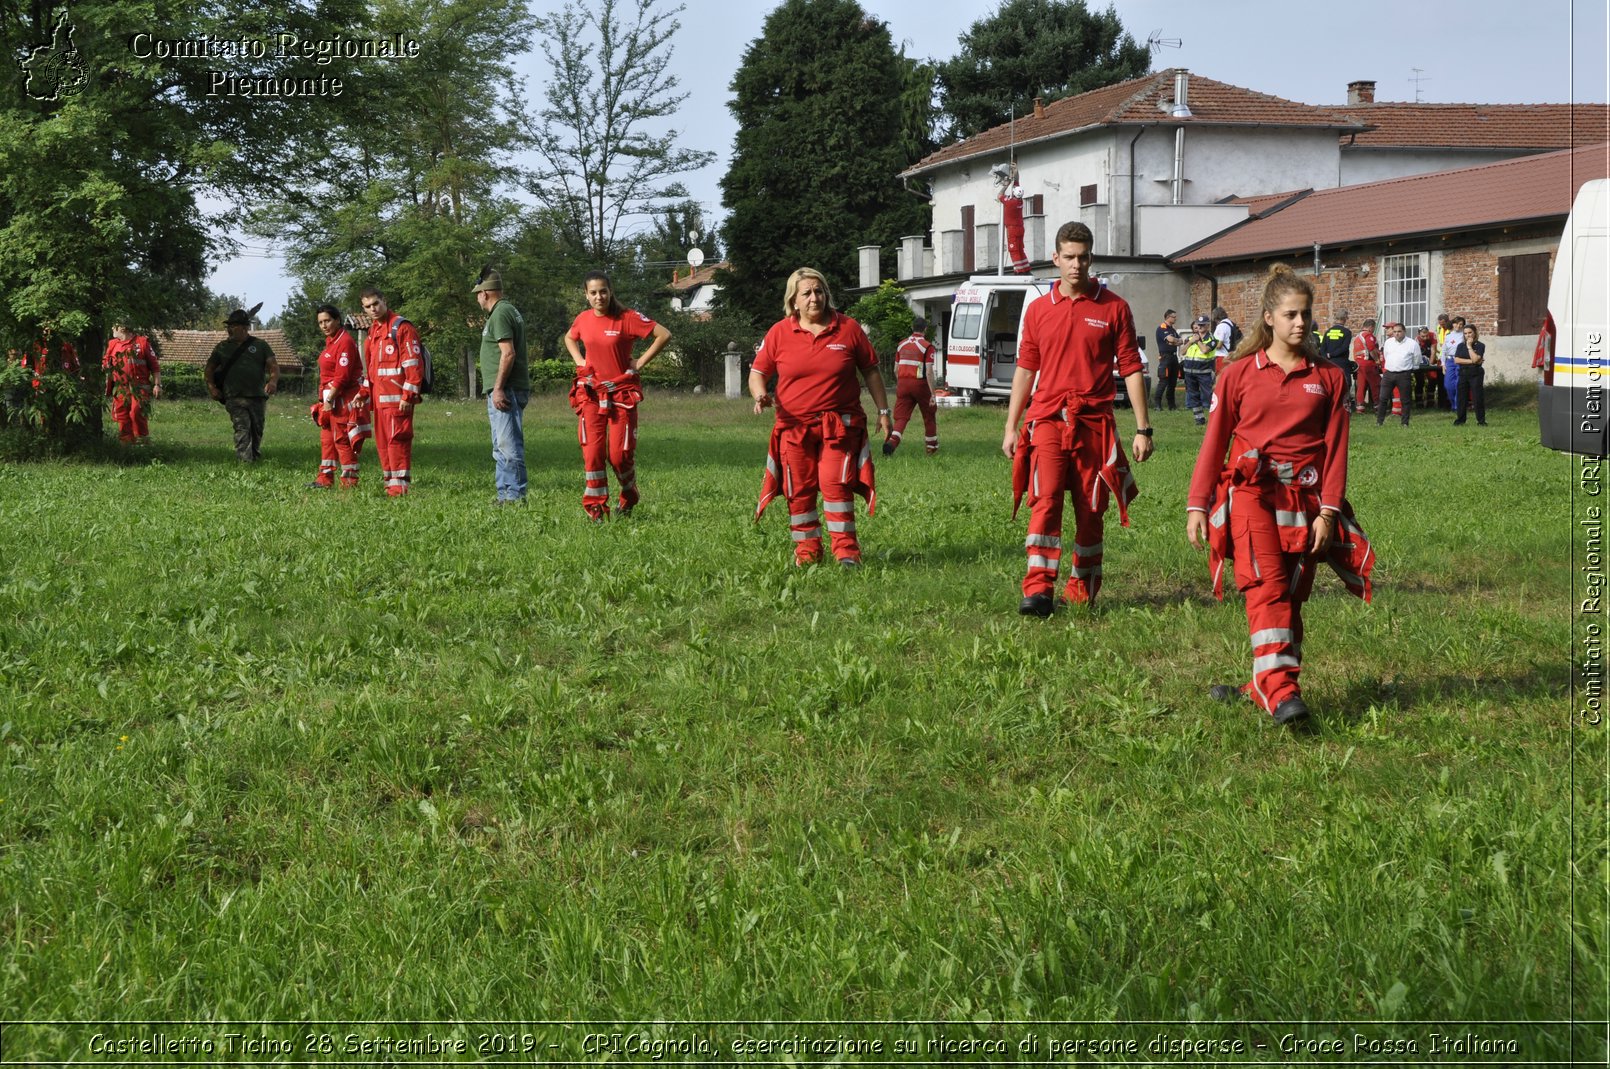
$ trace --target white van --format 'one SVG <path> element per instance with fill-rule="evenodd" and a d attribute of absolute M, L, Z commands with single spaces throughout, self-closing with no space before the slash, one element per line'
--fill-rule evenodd
<path fill-rule="evenodd" d="M 1610 300 L 1610 245 L 1607 241 L 1607 211 L 1610 207 L 1610 181 L 1599 179 L 1584 183 L 1576 196 L 1555 260 L 1548 295 L 1548 316 L 1538 341 L 1542 372 L 1538 408 L 1542 444 L 1551 449 L 1603 458 L 1610 450 L 1610 362 L 1605 353 L 1605 333 L 1610 321 L 1606 303 Z"/>
<path fill-rule="evenodd" d="M 956 290 L 941 371 L 943 385 L 972 402 L 987 397 L 1008 398 L 1011 390 L 1023 320 L 1029 302 L 1049 292 L 1058 279 L 1015 275 L 971 276 Z M 1149 364 L 1144 348 L 1141 356 L 1150 395 Z M 1115 396 L 1124 397 L 1121 380 L 1117 379 L 1115 366 Z"/>

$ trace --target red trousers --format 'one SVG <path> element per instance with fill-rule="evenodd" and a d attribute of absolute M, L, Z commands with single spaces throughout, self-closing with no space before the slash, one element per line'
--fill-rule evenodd
<path fill-rule="evenodd" d="M 408 492 L 411 484 L 411 452 L 414 433 L 412 407 L 407 416 L 401 415 L 400 405 L 376 405 L 373 414 L 374 437 L 386 494 L 390 496 L 402 496 Z"/>
<path fill-rule="evenodd" d="M 832 551 L 836 559 L 860 560 L 854 512 L 854 488 L 860 468 L 860 458 L 852 452 L 859 446 L 864 450 L 864 434 L 847 434 L 835 441 L 825 437 L 817 423 L 793 429 L 782 438 L 783 493 L 787 501 L 796 563 L 812 563 L 822 558 L 821 522 L 816 503 L 819 491 Z"/>
<path fill-rule="evenodd" d="M 623 512 L 631 510 L 640 499 L 635 476 L 635 450 L 638 434 L 636 408 L 613 404 L 601 406 L 589 397 L 579 399 L 578 414 L 578 436 L 582 452 L 585 484 L 582 503 L 589 516 L 602 517 L 609 514 L 608 468 L 614 468 L 619 489 L 618 508 Z"/>
<path fill-rule="evenodd" d="M 1303 636 L 1302 607 L 1312 588 L 1316 562 L 1302 553 L 1288 552 L 1283 543 L 1274 505 L 1253 486 L 1238 487 L 1229 516 L 1230 534 L 1233 543 L 1235 582 L 1244 597 L 1253 654 L 1252 677 L 1244 690 L 1266 711 L 1272 713 L 1282 701 L 1300 695 L 1301 647 Z"/>
<path fill-rule="evenodd" d="M 150 394 L 135 392 L 115 394 L 112 401 L 112 414 L 118 425 L 120 441 L 127 443 L 150 437 L 146 407 L 150 399 Z"/>
<path fill-rule="evenodd" d="M 1106 458 L 1100 455 L 1102 442 L 1082 427 L 1080 422 L 1034 421 L 1019 448 L 1029 448 L 1028 491 L 1030 510 L 1026 543 L 1028 569 L 1021 587 L 1025 596 L 1048 594 L 1054 589 L 1062 554 L 1063 492 L 1070 491 L 1076 513 L 1072 568 L 1063 595 L 1072 603 L 1092 602 L 1101 588 L 1104 541 L 1104 515 L 1108 501 L 1107 489 L 1096 477 Z"/>
<path fill-rule="evenodd" d="M 339 471 L 341 485 L 351 487 L 358 485 L 362 438 L 352 418 L 329 412 L 321 412 L 319 424 L 320 430 L 321 459 L 316 482 L 321 485 L 333 485 Z"/>
<path fill-rule="evenodd" d="M 1369 397 L 1369 404 L 1373 407 L 1378 401 L 1381 392 L 1382 366 L 1379 362 L 1371 360 L 1358 360 L 1357 365 L 1358 369 L 1355 399 L 1358 406 L 1365 406 L 1367 393 Z"/>
<path fill-rule="evenodd" d="M 927 380 L 919 377 L 897 379 L 894 415 L 894 427 L 889 440 L 897 447 L 915 408 L 921 410 L 924 426 L 926 451 L 931 454 L 938 448 L 937 424 L 937 407 Z"/>

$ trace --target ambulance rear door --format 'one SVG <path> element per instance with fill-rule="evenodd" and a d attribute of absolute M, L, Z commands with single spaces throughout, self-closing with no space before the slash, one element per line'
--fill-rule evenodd
<path fill-rule="evenodd" d="M 982 387 L 982 332 L 985 319 L 985 306 L 986 294 L 982 288 L 968 283 L 957 289 L 953 301 L 950 328 L 944 355 L 944 383 L 949 389 L 976 394 Z"/>

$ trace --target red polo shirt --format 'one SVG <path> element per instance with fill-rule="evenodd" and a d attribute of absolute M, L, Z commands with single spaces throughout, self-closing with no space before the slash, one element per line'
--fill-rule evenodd
<path fill-rule="evenodd" d="M 1318 486 L 1321 507 L 1340 511 L 1346 485 L 1349 420 L 1345 412 L 1345 377 L 1341 369 L 1324 359 L 1307 359 L 1288 375 L 1261 350 L 1228 364 L 1214 389 L 1204 440 L 1196 463 L 1188 494 L 1188 509 L 1207 510 L 1228 455 L 1231 461 L 1253 448 L 1273 463 L 1291 463 L 1299 485 Z M 1300 473 L 1311 467 L 1315 473 L 1305 479 Z"/>
<path fill-rule="evenodd" d="M 830 411 L 841 412 L 860 409 L 861 381 L 857 372 L 877 366 L 876 355 L 863 329 L 854 319 L 834 311 L 832 323 L 818 336 L 800 326 L 795 316 L 782 319 L 769 330 L 751 367 L 766 377 L 777 374 L 775 396 L 779 424 L 806 422 Z"/>
<path fill-rule="evenodd" d="M 1115 356 L 1120 377 L 1142 371 L 1131 310 L 1125 300 L 1093 280 L 1094 292 L 1067 298 L 1060 293 L 1060 282 L 1047 294 L 1034 300 L 1027 311 L 1018 350 L 1017 367 L 1037 373 L 1025 418 L 1031 421 L 1050 417 L 1071 403 L 1076 409 L 1111 409 L 1113 401 L 1112 374 Z"/>
<path fill-rule="evenodd" d="M 627 309 L 618 317 L 596 315 L 590 308 L 576 317 L 569 332 L 569 337 L 581 343 L 587 365 L 601 381 L 612 381 L 624 375 L 631 367 L 632 350 L 635 341 L 652 336 L 656 322 L 636 310 Z"/>

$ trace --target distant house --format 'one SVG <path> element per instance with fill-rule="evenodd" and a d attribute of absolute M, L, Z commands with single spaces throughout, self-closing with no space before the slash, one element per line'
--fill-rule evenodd
<path fill-rule="evenodd" d="M 1325 322 L 1338 311 L 1348 311 L 1353 329 L 1366 317 L 1404 322 L 1410 329 L 1431 324 L 1444 311 L 1474 320 L 1487 342 L 1489 377 L 1527 380 L 1536 336 L 1545 314 L 1551 263 L 1576 192 L 1586 180 L 1610 176 L 1610 143 L 1463 168 L 1324 190 L 1302 190 L 1245 202 L 1252 215 L 1247 221 L 1172 256 L 1169 264 L 1190 274 L 1192 311 L 1222 305 L 1239 324 L 1250 323 L 1258 310 L 1263 275 L 1272 261 L 1285 260 L 1316 283 L 1316 317 Z"/>
<path fill-rule="evenodd" d="M 225 330 L 176 330 L 157 333 L 156 338 L 162 363 L 188 365 L 202 368 L 216 346 L 229 338 Z M 283 329 L 253 329 L 250 333 L 268 344 L 274 353 L 282 375 L 300 375 L 304 368 L 303 362 L 288 340 Z"/>
<path fill-rule="evenodd" d="M 714 283 L 714 276 L 718 270 L 729 269 L 730 265 L 724 261 L 719 263 L 710 263 L 691 269 L 685 275 L 679 269 L 673 270 L 673 279 L 667 288 L 672 296 L 672 308 L 701 320 L 711 318 L 714 296 L 720 292 L 721 287 Z"/>

